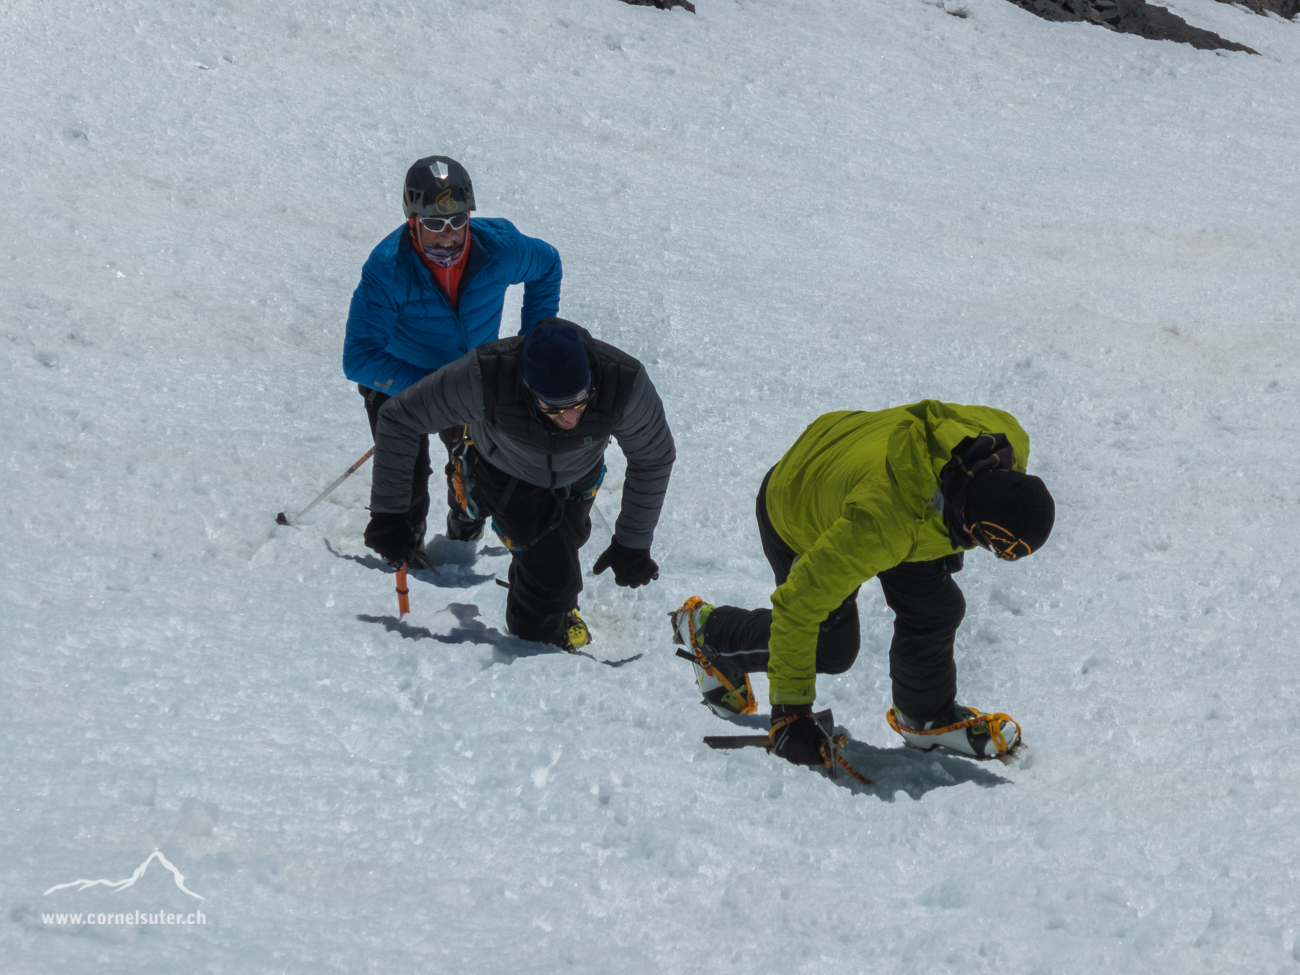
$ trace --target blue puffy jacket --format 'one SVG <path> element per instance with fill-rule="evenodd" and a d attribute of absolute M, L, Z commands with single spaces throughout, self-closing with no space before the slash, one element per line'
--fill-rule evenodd
<path fill-rule="evenodd" d="M 520 333 L 527 333 L 538 321 L 558 314 L 562 268 L 558 250 L 544 241 L 523 235 L 505 218 L 471 218 L 470 251 L 461 278 L 458 312 L 418 256 L 405 223 L 379 243 L 366 261 L 351 303 L 343 352 L 343 370 L 349 380 L 393 395 L 480 345 L 498 339 L 505 293 L 510 284 L 525 284 Z"/>

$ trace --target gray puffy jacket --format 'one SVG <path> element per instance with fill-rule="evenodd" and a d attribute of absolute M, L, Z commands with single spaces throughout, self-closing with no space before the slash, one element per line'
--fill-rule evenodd
<path fill-rule="evenodd" d="M 641 362 L 581 330 L 596 387 L 578 424 L 570 432 L 561 429 L 537 409 L 533 395 L 523 386 L 521 362 L 522 335 L 486 344 L 405 389 L 385 404 L 378 417 L 371 511 L 397 513 L 408 511 L 413 470 L 421 435 L 465 424 L 478 451 L 490 464 L 528 484 L 555 489 L 567 487 L 601 463 L 610 438 L 616 438 L 628 461 L 620 514 L 615 526 L 615 537 L 626 547 L 643 549 L 651 546 L 675 456 L 675 447 L 659 397 Z"/>

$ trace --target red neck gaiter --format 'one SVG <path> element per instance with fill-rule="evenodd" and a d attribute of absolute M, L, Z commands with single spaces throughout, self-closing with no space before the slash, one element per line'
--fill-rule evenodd
<path fill-rule="evenodd" d="M 460 255 L 453 264 L 446 266 L 439 265 L 430 259 L 424 252 L 420 243 L 416 217 L 410 217 L 408 223 L 415 251 L 422 263 L 430 272 L 434 280 L 441 287 L 451 303 L 454 310 L 458 310 L 460 280 L 470 251 L 471 230 L 470 223 L 466 223 L 465 241 Z"/>

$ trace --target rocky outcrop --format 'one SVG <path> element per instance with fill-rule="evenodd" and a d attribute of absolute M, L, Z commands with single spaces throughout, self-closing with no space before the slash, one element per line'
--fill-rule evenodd
<path fill-rule="evenodd" d="M 1229 50 L 1256 54 L 1251 48 L 1228 40 L 1213 32 L 1192 26 L 1165 8 L 1139 0 L 1010 0 L 1019 6 L 1045 19 L 1060 22 L 1086 21 L 1117 32 L 1135 34 L 1154 40 L 1169 40 L 1188 44 L 1202 50 Z M 1254 0 L 1260 3 L 1296 5 L 1300 0 Z"/>
<path fill-rule="evenodd" d="M 681 7 L 692 13 L 696 11 L 693 3 L 688 0 L 623 0 L 623 2 L 633 5 L 650 6 L 660 9 L 669 9 L 673 7 Z"/>
<path fill-rule="evenodd" d="M 1213 32 L 1192 26 L 1166 8 L 1140 0 L 1010 0 L 1019 6 L 1045 19 L 1058 22 L 1086 21 L 1117 32 L 1135 34 L 1154 40 L 1168 40 L 1188 44 L 1202 50 L 1226 50 L 1257 54 L 1252 48 L 1228 40 Z M 1294 19 L 1300 11 L 1300 0 L 1218 0 L 1223 3 L 1238 4 L 1262 15 L 1273 13 L 1287 19 Z M 694 14 L 696 5 L 689 0 L 623 0 L 626 4 L 666 9 L 681 7 Z M 966 16 L 964 6 L 958 3 L 949 11 L 959 16 Z"/>

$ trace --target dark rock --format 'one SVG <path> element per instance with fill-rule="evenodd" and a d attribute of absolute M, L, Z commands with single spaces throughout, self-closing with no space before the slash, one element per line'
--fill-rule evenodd
<path fill-rule="evenodd" d="M 1215 33 L 1189 25 L 1185 20 L 1173 14 L 1166 8 L 1141 2 L 1141 11 L 1131 22 L 1123 21 L 1117 29 L 1122 32 L 1139 34 L 1149 39 L 1168 40 L 1189 44 L 1201 50 L 1227 50 L 1259 54 L 1251 48 L 1225 39 Z"/>
<path fill-rule="evenodd" d="M 692 13 L 696 13 L 694 4 L 688 0 L 622 0 L 630 5 L 649 6 L 664 10 L 674 7 L 681 7 Z"/>
<path fill-rule="evenodd" d="M 1229 50 L 1257 54 L 1252 49 L 1225 39 L 1213 32 L 1192 26 L 1166 9 L 1140 0 L 1010 0 L 1019 6 L 1045 19 L 1057 22 L 1087 21 L 1117 32 L 1135 34 L 1154 40 L 1168 40 L 1189 44 L 1201 50 Z M 1298 4 L 1300 0 L 1255 0 L 1254 2 Z"/>

